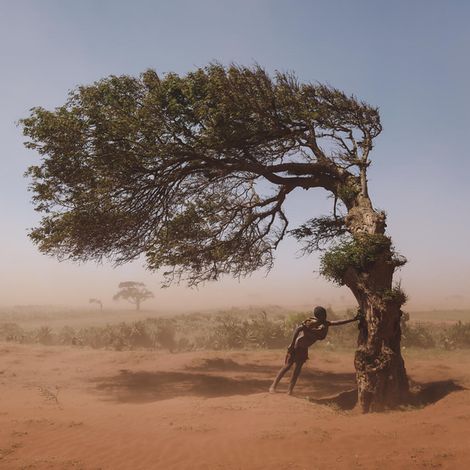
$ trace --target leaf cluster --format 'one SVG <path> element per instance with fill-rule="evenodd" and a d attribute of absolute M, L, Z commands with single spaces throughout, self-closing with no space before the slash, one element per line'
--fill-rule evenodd
<path fill-rule="evenodd" d="M 344 285 L 344 277 L 348 269 L 352 268 L 359 272 L 364 272 L 381 256 L 385 253 L 390 256 L 390 263 L 396 263 L 396 257 L 389 237 L 379 234 L 368 234 L 364 233 L 347 239 L 339 243 L 326 252 L 321 259 L 320 272 L 323 276 L 339 285 Z"/>
<path fill-rule="evenodd" d="M 326 249 L 329 244 L 340 239 L 348 233 L 343 217 L 323 216 L 324 217 L 314 218 L 309 220 L 297 228 L 288 232 L 303 244 L 302 252 L 308 254 Z"/>

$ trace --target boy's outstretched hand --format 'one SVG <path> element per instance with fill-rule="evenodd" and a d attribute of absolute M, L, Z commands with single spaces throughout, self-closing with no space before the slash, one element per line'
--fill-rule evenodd
<path fill-rule="evenodd" d="M 356 314 L 354 318 L 354 320 L 359 321 L 363 320 L 365 317 L 365 315 L 363 311 L 359 308 L 358 307 Z"/>

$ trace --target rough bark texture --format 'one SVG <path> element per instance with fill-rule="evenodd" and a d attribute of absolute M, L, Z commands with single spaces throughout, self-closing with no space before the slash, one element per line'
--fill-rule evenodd
<path fill-rule="evenodd" d="M 397 264 L 390 244 L 367 269 L 359 272 L 353 268 L 349 268 L 345 277 L 345 283 L 352 291 L 365 315 L 359 325 L 358 348 L 355 355 L 355 364 L 358 388 L 358 404 L 363 412 L 378 411 L 396 406 L 406 400 L 409 390 L 408 380 L 400 348 L 401 334 L 400 323 L 402 298 L 393 295 L 393 274 Z M 372 235 L 385 235 L 385 214 L 374 210 L 368 196 L 358 197 L 350 209 L 346 222 L 352 234 L 358 235 L 365 233 Z"/>

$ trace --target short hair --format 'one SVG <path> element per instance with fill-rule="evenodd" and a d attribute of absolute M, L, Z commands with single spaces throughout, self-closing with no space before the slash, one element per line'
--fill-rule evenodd
<path fill-rule="evenodd" d="M 321 306 L 316 306 L 313 311 L 313 313 L 314 317 L 320 320 L 325 320 L 327 316 L 327 312 L 325 308 Z"/>

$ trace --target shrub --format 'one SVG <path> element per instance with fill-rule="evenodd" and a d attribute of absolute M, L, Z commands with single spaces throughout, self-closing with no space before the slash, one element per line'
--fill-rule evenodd
<path fill-rule="evenodd" d="M 436 346 L 436 342 L 431 330 L 430 326 L 427 326 L 421 323 L 414 324 L 406 322 L 404 325 L 402 323 L 402 345 L 406 347 L 410 347 L 411 346 L 421 348 L 432 348 Z"/>
<path fill-rule="evenodd" d="M 229 314 L 230 315 L 223 315 L 217 316 L 215 320 L 216 324 L 213 335 L 208 337 L 209 343 L 214 349 L 232 349 L 244 347 L 247 338 L 248 332 L 247 322 L 241 320 L 241 319 Z"/>
<path fill-rule="evenodd" d="M 248 343 L 259 348 L 265 348 L 270 349 L 283 347 L 286 343 L 286 333 L 284 321 L 280 320 L 270 320 L 267 315 L 264 311 L 259 314 L 252 317 L 248 323 Z"/>
<path fill-rule="evenodd" d="M 322 256 L 320 267 L 320 272 L 323 276 L 339 285 L 344 285 L 344 276 L 348 268 L 353 267 L 360 271 L 364 270 L 377 260 L 378 256 L 385 251 L 391 248 L 391 242 L 389 238 L 383 235 L 377 234 L 372 235 L 368 234 L 362 234 L 359 236 L 344 240 L 333 247 Z"/>
<path fill-rule="evenodd" d="M 230 313 L 181 315 L 170 318 L 154 318 L 133 322 L 87 327 L 76 329 L 66 326 L 55 332 L 48 326 L 27 330 L 14 323 L 0 323 L 0 340 L 51 345 L 76 345 L 117 350 L 148 349 L 167 349 L 171 351 L 185 351 L 197 349 L 211 349 L 222 350 L 252 348 L 285 348 L 291 340 L 294 329 L 304 320 L 312 314 L 308 312 L 268 314 L 264 311 L 253 313 L 232 310 Z M 407 347 L 426 348 L 440 347 L 444 349 L 470 348 L 470 323 L 459 322 L 455 324 L 415 323 L 409 321 L 409 315 L 404 313 L 402 317 L 402 344 Z M 321 342 L 316 346 L 355 348 L 357 339 L 357 324 L 353 323 L 344 326 L 330 328 L 327 341 Z M 328 308 L 328 319 L 334 319 L 338 317 Z"/>
<path fill-rule="evenodd" d="M 41 344 L 46 345 L 52 345 L 54 342 L 54 335 L 51 328 L 47 326 L 41 326 L 36 332 L 36 341 Z"/>
<path fill-rule="evenodd" d="M 470 348 L 470 323 L 463 323 L 460 321 L 446 329 L 445 336 L 445 340 L 446 338 L 451 349 L 453 347 L 466 348 Z"/>
<path fill-rule="evenodd" d="M 1 325 L 0 326 L 0 339 L 4 341 L 8 341 L 23 342 L 27 334 L 20 326 L 14 323 L 6 323 Z"/>
<path fill-rule="evenodd" d="M 58 336 L 58 340 L 60 344 L 65 345 L 72 345 L 77 343 L 76 339 L 77 335 L 77 333 L 75 329 L 71 327 L 67 326 L 65 326 L 59 331 Z"/>

